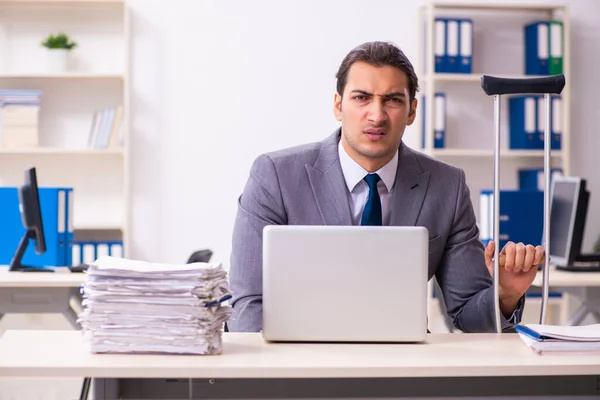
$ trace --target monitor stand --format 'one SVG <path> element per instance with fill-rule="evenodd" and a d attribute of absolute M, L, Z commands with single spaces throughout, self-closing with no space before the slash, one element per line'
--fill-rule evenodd
<path fill-rule="evenodd" d="M 586 254 L 579 254 L 574 257 L 574 261 L 570 265 L 566 266 L 557 266 L 558 270 L 572 271 L 585 272 L 600 272 L 600 253 L 590 253 Z"/>
<path fill-rule="evenodd" d="M 47 268 L 28 266 L 21 264 L 22 258 L 29 243 L 29 239 L 34 238 L 36 234 L 31 230 L 27 230 L 27 231 L 22 238 L 15 254 L 11 261 L 9 268 L 9 271 L 14 272 L 54 272 L 54 269 Z"/>

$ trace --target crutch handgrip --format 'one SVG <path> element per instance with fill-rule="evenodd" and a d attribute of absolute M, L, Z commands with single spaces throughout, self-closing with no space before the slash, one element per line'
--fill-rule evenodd
<path fill-rule="evenodd" d="M 481 85 L 484 91 L 488 95 L 526 94 L 541 94 L 545 93 L 556 94 L 560 94 L 565 86 L 565 78 L 564 74 L 559 74 L 545 77 L 527 78 L 504 78 L 485 75 L 481 76 Z"/>

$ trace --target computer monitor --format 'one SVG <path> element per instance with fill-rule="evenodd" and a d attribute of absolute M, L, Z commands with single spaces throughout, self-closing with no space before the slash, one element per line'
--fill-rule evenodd
<path fill-rule="evenodd" d="M 600 256 L 593 254 L 582 254 L 581 250 L 584 233 L 590 194 L 586 187 L 586 180 L 579 177 L 563 177 L 554 177 L 551 192 L 550 219 L 550 263 L 563 268 L 569 268 L 575 266 L 576 262 L 600 262 Z"/>
<path fill-rule="evenodd" d="M 41 209 L 37 180 L 36 168 L 31 168 L 25 171 L 25 175 L 24 184 L 18 188 L 19 206 L 22 222 L 25 229 L 26 230 L 11 261 L 9 268 L 10 271 L 36 271 L 53 272 L 53 269 L 26 266 L 21 263 L 22 259 L 29 244 L 30 240 L 35 241 L 35 251 L 38 255 L 46 252 L 46 247 Z"/>

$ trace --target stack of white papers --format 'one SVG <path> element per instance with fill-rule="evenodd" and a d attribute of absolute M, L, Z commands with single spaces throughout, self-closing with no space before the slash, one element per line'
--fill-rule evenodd
<path fill-rule="evenodd" d="M 179 265 L 151 263 L 103 256 L 93 263 L 86 272 L 87 278 L 83 288 L 83 311 L 79 317 L 86 341 L 93 353 L 167 353 L 190 354 L 219 354 L 222 349 L 222 335 L 224 323 L 230 318 L 231 308 L 222 304 L 231 297 L 226 272 L 219 263 L 196 263 Z"/>
<path fill-rule="evenodd" d="M 538 354 L 549 353 L 575 353 L 579 354 L 600 352 L 600 324 L 577 326 L 562 326 L 550 325 L 526 324 L 524 325 L 517 325 L 515 329 L 525 344 Z"/>

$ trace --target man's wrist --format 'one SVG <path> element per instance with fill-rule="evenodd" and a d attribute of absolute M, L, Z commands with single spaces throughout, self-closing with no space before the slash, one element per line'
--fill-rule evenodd
<path fill-rule="evenodd" d="M 508 318 L 512 315 L 518 306 L 520 300 L 522 295 L 511 293 L 500 293 L 499 300 L 500 305 L 500 309 L 503 315 Z"/>

